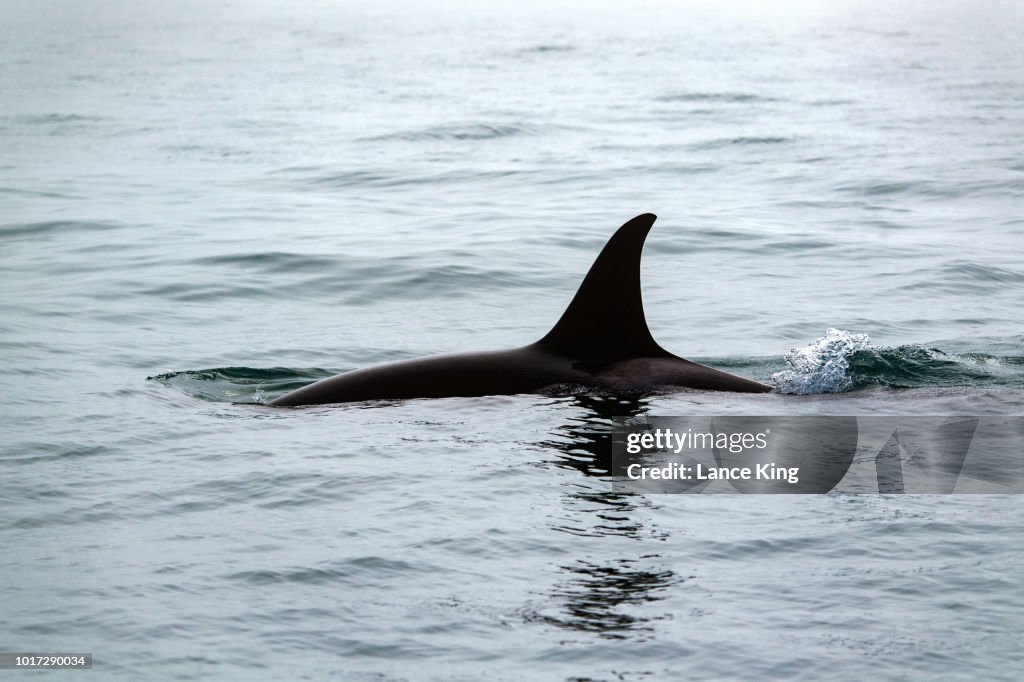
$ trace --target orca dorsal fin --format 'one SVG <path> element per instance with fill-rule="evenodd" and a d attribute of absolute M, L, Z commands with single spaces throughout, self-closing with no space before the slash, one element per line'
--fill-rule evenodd
<path fill-rule="evenodd" d="M 630 220 L 620 227 L 607 243 L 593 264 L 570 304 L 554 327 L 537 344 L 552 352 L 589 361 L 612 361 L 634 357 L 661 357 L 670 355 L 655 342 L 648 328 L 643 309 L 640 281 L 640 258 L 645 239 L 657 217 L 653 214 L 645 213 Z"/>

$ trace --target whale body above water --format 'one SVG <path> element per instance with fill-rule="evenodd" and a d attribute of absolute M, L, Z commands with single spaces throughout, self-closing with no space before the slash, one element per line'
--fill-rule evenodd
<path fill-rule="evenodd" d="M 643 309 L 640 282 L 640 256 L 645 239 L 657 217 L 647 212 L 628 221 L 616 231 L 594 262 L 574 298 L 555 326 L 539 341 L 519 348 L 497 351 L 444 354 L 377 365 L 340 374 L 294 390 L 268 403 L 273 406 L 295 406 L 383 400 L 543 393 L 557 386 L 589 387 L 612 392 L 632 392 L 672 386 L 704 390 L 743 392 L 769 392 L 770 386 L 680 358 L 659 347 L 648 329 Z"/>

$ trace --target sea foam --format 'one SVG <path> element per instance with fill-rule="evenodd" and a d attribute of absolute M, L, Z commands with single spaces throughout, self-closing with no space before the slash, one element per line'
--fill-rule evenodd
<path fill-rule="evenodd" d="M 855 386 L 850 374 L 850 356 L 856 352 L 876 348 L 865 334 L 829 328 L 824 336 L 805 347 L 792 350 L 784 357 L 789 369 L 775 373 L 772 377 L 772 383 L 778 392 L 804 395 L 811 394 L 846 392 Z"/>

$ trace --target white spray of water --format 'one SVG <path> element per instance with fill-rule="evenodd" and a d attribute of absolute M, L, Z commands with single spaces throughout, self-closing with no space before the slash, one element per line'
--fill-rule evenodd
<path fill-rule="evenodd" d="M 772 382 L 778 392 L 800 395 L 843 392 L 853 388 L 853 382 L 849 374 L 849 356 L 858 351 L 878 348 L 871 344 L 867 335 L 829 327 L 825 335 L 803 348 L 791 350 L 784 359 L 790 368 L 772 375 Z"/>

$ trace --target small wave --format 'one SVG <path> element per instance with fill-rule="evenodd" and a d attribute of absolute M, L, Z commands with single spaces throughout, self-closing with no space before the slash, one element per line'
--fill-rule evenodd
<path fill-rule="evenodd" d="M 925 386 L 985 385 L 1006 385 L 1020 382 L 1021 376 L 1019 358 L 993 356 L 981 353 L 949 354 L 937 349 L 913 345 L 891 348 L 873 347 L 854 354 L 850 360 L 850 376 L 855 388 L 882 385 L 895 388 L 911 388 Z"/>
<path fill-rule="evenodd" d="M 799 395 L 838 393 L 875 386 L 895 388 L 916 388 L 928 386 L 985 385 L 1019 385 L 1024 377 L 1024 358 L 1013 356 L 1001 357 L 983 353 L 953 354 L 915 344 L 892 347 L 879 346 L 871 343 L 866 334 L 830 328 L 823 337 L 802 348 L 792 350 L 784 359 L 790 369 L 775 373 L 771 380 L 778 392 Z"/>
<path fill-rule="evenodd" d="M 78 198 L 70 194 L 54 192 L 54 191 L 35 190 L 6 186 L 0 186 L 0 196 L 10 195 L 11 196 L 20 196 L 49 199 L 65 199 Z M 5 169 L 13 169 L 13 166 L 4 166 Z M 1 132 L 4 127 L 0 127 Z"/>
<path fill-rule="evenodd" d="M 412 291 L 417 298 L 463 297 L 471 292 L 490 291 L 508 291 L 514 289 L 534 289 L 539 282 L 538 276 L 531 276 L 512 269 L 498 269 L 456 265 L 438 265 L 429 267 L 421 267 L 398 273 L 377 277 L 374 284 L 365 286 L 357 295 L 347 298 L 350 303 L 364 305 L 370 302 L 378 303 L 384 300 L 407 300 Z"/>
<path fill-rule="evenodd" d="M 111 222 L 82 221 L 45 221 L 40 222 L 13 224 L 0 226 L 0 237 L 9 238 L 16 238 L 23 237 L 30 238 L 57 235 L 75 232 L 83 232 L 104 231 L 118 229 L 122 225 Z"/>
<path fill-rule="evenodd" d="M 31 125 L 50 124 L 87 123 L 102 121 L 101 117 L 89 115 L 85 115 L 73 113 L 55 113 L 32 115 L 21 117 L 21 122 Z"/>
<path fill-rule="evenodd" d="M 764 96 L 751 93 L 707 92 L 693 92 L 689 93 L 676 93 L 654 97 L 657 102 L 707 102 L 740 103 L 771 102 L 778 101 L 778 98 Z"/>
<path fill-rule="evenodd" d="M 923 268 L 906 273 L 920 277 L 917 281 L 897 287 L 900 291 L 923 292 L 948 292 L 961 294 L 967 291 L 980 293 L 1000 291 L 1008 286 L 1018 286 L 1024 282 L 1024 272 L 1020 272 L 1007 267 L 957 260 L 937 268 Z"/>
<path fill-rule="evenodd" d="M 334 258 L 309 254 L 286 252 L 250 252 L 226 254 L 196 258 L 193 262 L 201 266 L 225 266 L 246 269 L 255 269 L 267 275 L 271 275 L 296 272 L 300 273 L 321 272 L 327 273 L 336 272 L 344 265 L 339 258 Z"/>
<path fill-rule="evenodd" d="M 769 252 L 794 253 L 809 251 L 817 252 L 822 250 L 836 247 L 837 243 L 830 240 L 822 240 L 793 238 L 791 239 L 771 242 L 758 246 L 759 251 L 765 253 Z"/>
<path fill-rule="evenodd" d="M 830 107 L 837 106 L 848 106 L 856 103 L 857 100 L 836 98 L 826 98 L 824 99 L 817 99 L 806 102 L 807 105 L 812 106 Z"/>
<path fill-rule="evenodd" d="M 562 44 L 544 44 L 526 48 L 520 51 L 521 54 L 542 54 L 553 53 L 570 52 L 576 50 L 576 47 L 572 45 Z"/>
<path fill-rule="evenodd" d="M 225 367 L 195 370 L 172 371 L 149 377 L 147 379 L 179 390 L 193 397 L 206 401 L 260 404 L 267 402 L 267 393 L 274 395 L 282 394 L 337 372 L 318 368 L 298 370 L 278 367 L 266 369 L 243 367 Z"/>
<path fill-rule="evenodd" d="M 911 190 L 915 188 L 917 184 L 910 182 L 900 182 L 884 182 L 870 183 L 852 187 L 852 190 L 866 196 L 880 196 L 903 193 Z M 842 190 L 848 188 L 844 187 L 838 189 Z"/>
<path fill-rule="evenodd" d="M 204 284 L 190 281 L 173 282 L 150 286 L 140 282 L 129 283 L 138 294 L 159 299 L 190 303 L 232 300 L 311 300 L 314 296 L 355 305 L 377 304 L 386 300 L 408 300 L 410 296 L 417 298 L 463 297 L 479 291 L 508 291 L 515 288 L 530 289 L 545 283 L 557 284 L 558 278 L 551 276 L 531 275 L 511 268 L 501 269 L 467 265 L 411 265 L 406 257 L 386 257 L 360 262 L 353 257 L 341 256 L 325 258 L 277 253 L 265 257 L 244 255 L 198 259 L 197 262 L 229 267 L 234 272 L 222 282 Z M 274 286 L 267 286 L 267 277 L 279 282 Z M 109 294 L 110 299 L 121 295 L 120 290 Z M 287 282 L 277 281 L 287 275 Z"/>
<path fill-rule="evenodd" d="M 503 183 L 531 181 L 543 173 L 530 169 L 506 169 L 483 171 L 476 169 L 454 169 L 437 172 L 414 174 L 400 171 L 380 170 L 363 170 L 359 169 L 335 171 L 323 171 L 303 177 L 301 171 L 289 169 L 284 171 L 295 178 L 300 189 L 320 191 L 324 188 L 333 189 L 350 189 L 354 187 L 381 188 L 393 188 L 417 186 L 436 186 L 454 184 L 469 184 L 477 186 L 493 182 Z"/>
<path fill-rule="evenodd" d="M 751 146 L 780 144 L 792 142 L 794 138 L 768 136 L 760 137 L 752 136 L 748 137 L 723 138 L 719 138 L 708 140 L 691 145 L 691 149 L 697 151 L 708 151 L 715 150 L 731 146 Z"/>
<path fill-rule="evenodd" d="M 366 556 L 323 565 L 304 567 L 300 566 L 284 568 L 276 570 L 250 570 L 226 575 L 227 579 L 258 585 L 297 583 L 321 584 L 352 581 L 362 575 L 382 579 L 389 576 L 394 577 L 423 571 L 430 567 L 408 563 L 399 559 L 391 559 L 374 556 Z"/>
<path fill-rule="evenodd" d="M 845 183 L 836 186 L 835 191 L 839 193 L 861 197 L 885 197 L 891 195 L 908 194 L 927 197 L 956 198 L 971 195 L 977 192 L 986 191 L 992 187 L 991 182 L 967 183 L 944 183 L 936 181 L 918 180 L 908 181 L 894 180 L 890 181 L 880 180 L 875 182 L 853 183 Z"/>
<path fill-rule="evenodd" d="M 462 141 L 477 141 L 536 134 L 536 130 L 527 125 L 474 123 L 470 124 L 440 125 L 365 138 L 371 141 L 392 141 L 411 142 L 447 140 Z"/>
<path fill-rule="evenodd" d="M 976 263 L 964 260 L 956 260 L 943 266 L 939 271 L 944 277 L 955 278 L 966 281 L 988 282 L 1011 285 L 1024 283 L 1024 273 L 1008 268 L 993 265 Z"/>

